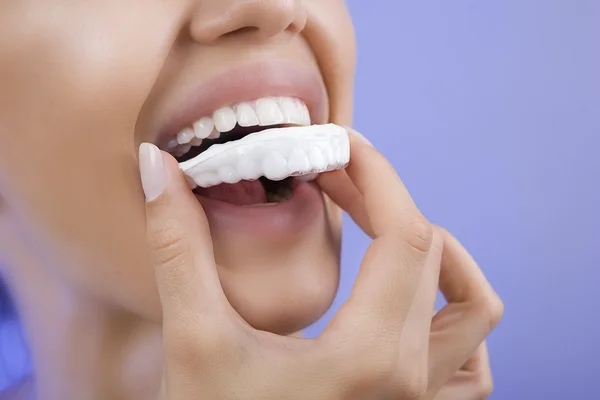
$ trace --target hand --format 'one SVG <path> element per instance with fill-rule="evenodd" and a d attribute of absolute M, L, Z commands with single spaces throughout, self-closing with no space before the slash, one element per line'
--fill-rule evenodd
<path fill-rule="evenodd" d="M 484 342 L 477 350 L 474 356 L 469 359 L 465 364 L 446 384 L 435 397 L 434 400 L 478 400 L 487 399 L 492 392 L 493 384 L 488 355 L 487 348 Z"/>
<path fill-rule="evenodd" d="M 502 304 L 474 262 L 456 240 L 446 240 L 447 234 L 431 225 L 420 213 L 391 165 L 375 150 L 353 138 L 351 162 L 347 170 L 323 175 L 319 182 L 325 192 L 343 208 L 373 237 L 350 297 L 318 339 L 291 338 L 254 330 L 230 306 L 219 283 L 206 216 L 181 175 L 173 158 L 149 145 L 139 154 L 145 192 L 148 234 L 163 311 L 165 370 L 160 399 L 165 400 L 194 399 L 311 399 L 315 400 L 380 399 L 432 399 L 478 348 L 502 316 Z M 450 303 L 432 319 L 438 283 Z M 351 197 L 341 199 L 340 194 L 353 192 Z"/>

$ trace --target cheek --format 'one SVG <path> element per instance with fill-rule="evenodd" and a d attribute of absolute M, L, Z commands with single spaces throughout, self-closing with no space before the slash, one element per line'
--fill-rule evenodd
<path fill-rule="evenodd" d="M 11 38 L 12 46 L 0 46 L 0 81 L 4 84 L 0 94 L 0 192 L 7 208 L 36 242 L 59 253 L 61 266 L 109 265 L 109 269 L 76 268 L 80 275 L 111 271 L 105 278 L 113 282 L 114 274 L 134 273 L 120 267 L 129 266 L 143 252 L 143 201 L 137 168 L 134 132 L 139 111 L 164 62 L 174 34 L 167 24 L 174 25 L 159 5 L 165 2 L 145 2 L 144 18 L 136 18 L 134 12 L 141 9 L 135 2 L 107 1 L 93 10 L 85 2 L 65 1 L 64 7 L 58 7 L 56 2 L 19 2 L 0 18 L 0 36 Z"/>
<path fill-rule="evenodd" d="M 352 121 L 353 84 L 355 69 L 356 47 L 353 25 L 347 8 L 343 0 L 305 0 L 305 4 L 309 13 L 309 23 L 306 30 L 306 36 L 318 59 L 328 89 L 331 106 L 331 112 L 330 119 L 338 124 L 351 125 Z"/>

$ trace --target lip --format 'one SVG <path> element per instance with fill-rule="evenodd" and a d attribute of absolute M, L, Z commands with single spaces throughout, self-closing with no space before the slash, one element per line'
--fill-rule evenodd
<path fill-rule="evenodd" d="M 213 112 L 222 107 L 245 101 L 250 101 L 269 96 L 292 97 L 302 100 L 308 107 L 311 117 L 312 123 L 324 123 L 327 118 L 326 111 L 327 98 L 324 84 L 321 76 L 317 69 L 287 61 L 269 61 L 245 65 L 231 69 L 215 77 L 193 89 L 176 104 L 175 111 L 159 130 L 159 143 L 165 142 L 174 137 L 183 129 L 204 116 L 210 116 Z"/>
<path fill-rule="evenodd" d="M 209 198 L 195 195 L 204 209 L 212 227 L 221 230 L 230 230 L 236 233 L 247 234 L 263 237 L 281 238 L 300 233 L 320 219 L 324 212 L 324 200 L 320 188 L 313 182 L 298 181 L 294 189 L 292 197 L 285 202 L 267 206 L 258 205 L 246 206 L 240 206 Z"/>

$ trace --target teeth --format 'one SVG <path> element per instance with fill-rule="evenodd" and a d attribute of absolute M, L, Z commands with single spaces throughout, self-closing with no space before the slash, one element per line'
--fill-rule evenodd
<path fill-rule="evenodd" d="M 184 174 L 192 178 L 197 185 L 207 187 L 223 183 L 236 183 L 243 179 L 252 180 L 264 176 L 271 180 L 281 180 L 291 176 L 309 175 L 302 180 L 313 180 L 318 173 L 344 168 L 349 162 L 350 151 L 348 133 L 344 128 L 332 124 L 301 127 L 273 128 L 251 134 L 239 140 L 214 145 L 194 158 L 179 164 Z"/>
<path fill-rule="evenodd" d="M 202 139 L 218 139 L 222 133 L 232 131 L 237 124 L 242 127 L 263 126 L 275 125 L 284 123 L 307 126 L 311 124 L 311 120 L 308 108 L 304 102 L 296 98 L 284 97 L 267 97 L 250 102 L 242 102 L 232 106 L 219 108 L 211 117 L 206 116 L 201 118 L 190 127 L 185 128 L 172 140 L 165 145 L 166 149 L 179 157 L 182 149 L 187 145 L 198 146 L 202 143 Z"/>
<path fill-rule="evenodd" d="M 179 145 L 178 141 L 175 139 L 173 139 L 169 141 L 166 146 L 167 150 L 172 150 L 178 147 Z"/>
<path fill-rule="evenodd" d="M 210 135 L 214 128 L 214 123 L 212 118 L 208 117 L 204 117 L 193 124 L 195 135 L 198 138 L 202 139 L 206 138 Z"/>
<path fill-rule="evenodd" d="M 265 98 L 263 99 L 259 99 L 256 103 L 256 113 L 258 117 L 260 126 L 266 126 L 280 124 L 284 123 L 284 118 L 281 110 L 276 100 L 271 98 Z"/>
<path fill-rule="evenodd" d="M 241 103 L 236 106 L 236 116 L 238 124 L 242 127 L 246 127 L 255 126 L 259 125 L 259 120 L 257 115 L 255 111 L 249 103 Z"/>
<path fill-rule="evenodd" d="M 176 157 L 180 157 L 190 151 L 192 146 L 188 144 L 189 145 L 180 145 L 179 147 L 172 151 L 172 154 Z"/>
<path fill-rule="evenodd" d="M 210 134 L 207 138 L 213 140 L 211 139 L 216 139 L 220 137 L 221 132 L 220 132 L 215 128 Z"/>
<path fill-rule="evenodd" d="M 195 136 L 194 131 L 191 129 L 187 128 L 183 130 L 177 135 L 177 139 L 176 139 L 179 144 L 188 144 Z"/>
<path fill-rule="evenodd" d="M 283 116 L 284 123 L 291 123 L 297 113 L 295 104 L 294 99 L 288 98 L 278 98 L 278 104 Z"/>
<path fill-rule="evenodd" d="M 202 143 L 203 141 L 204 140 L 197 137 L 194 137 L 190 142 L 189 144 L 192 146 L 200 146 Z"/>
<path fill-rule="evenodd" d="M 227 132 L 232 130 L 235 126 L 237 122 L 236 117 L 234 110 L 230 107 L 224 107 L 214 112 L 213 119 L 216 130 L 220 132 Z"/>

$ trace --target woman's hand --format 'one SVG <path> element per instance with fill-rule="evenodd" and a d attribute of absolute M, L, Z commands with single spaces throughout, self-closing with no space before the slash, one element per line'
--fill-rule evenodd
<path fill-rule="evenodd" d="M 347 170 L 323 175 L 318 181 L 324 191 L 353 217 L 372 238 L 350 297 L 318 339 L 291 338 L 254 330 L 230 306 L 221 287 L 214 259 L 208 221 L 171 157 L 146 144 L 140 148 L 140 160 L 146 203 L 148 234 L 163 311 L 165 370 L 160 399 L 165 400 L 196 399 L 309 399 L 313 400 L 382 399 L 433 399 L 456 376 L 457 372 L 477 350 L 502 316 L 502 304 L 475 263 L 457 241 L 445 232 L 431 225 L 420 213 L 392 166 L 373 148 L 353 138 L 351 162 Z M 432 318 L 438 283 L 449 304 Z"/>
<path fill-rule="evenodd" d="M 469 359 L 465 364 L 442 388 L 439 393 L 435 396 L 434 400 L 475 400 L 486 399 L 492 393 L 493 384 L 488 355 L 487 348 L 484 342 L 478 349 L 474 356 Z"/>

